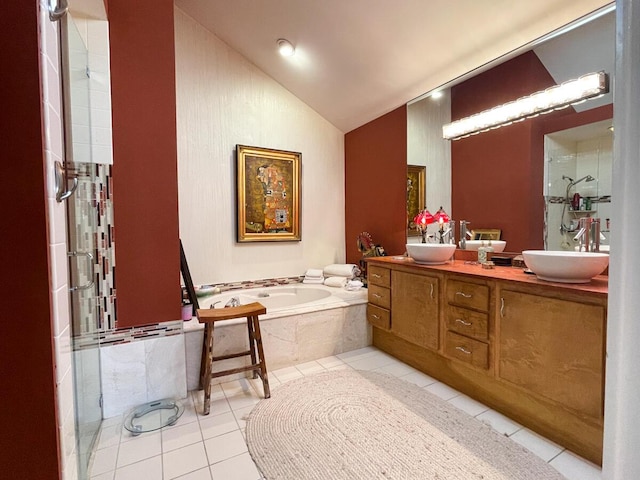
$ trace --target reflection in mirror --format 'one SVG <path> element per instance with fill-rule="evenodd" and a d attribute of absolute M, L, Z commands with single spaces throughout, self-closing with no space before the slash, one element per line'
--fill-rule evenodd
<path fill-rule="evenodd" d="M 613 135 L 611 121 L 608 120 L 545 135 L 545 183 L 546 215 L 545 248 L 549 250 L 573 250 L 580 247 L 579 220 L 586 217 L 600 219 L 599 251 L 607 251 L 610 243 L 609 232 L 609 220 L 611 216 L 611 179 L 613 151 Z"/>
<path fill-rule="evenodd" d="M 563 248 L 560 229 L 561 202 L 549 207 L 548 197 L 566 197 L 566 192 L 556 193 L 555 170 L 545 153 L 549 151 L 554 132 L 601 121 L 611 127 L 614 80 L 615 14 L 611 6 L 600 11 L 587 21 L 583 20 L 560 33 L 549 34 L 544 41 L 519 50 L 518 55 L 499 59 L 476 75 L 453 81 L 440 91 L 444 94 L 436 100 L 429 93 L 407 105 L 408 141 L 408 163 L 426 165 L 426 201 L 428 209 L 443 205 L 458 223 L 463 220 L 470 222 L 469 229 L 501 228 L 509 252 L 533 248 Z M 442 125 L 580 76 L 602 70 L 610 75 L 610 94 L 552 113 L 453 142 L 442 140 Z M 582 162 L 574 162 L 575 169 L 564 175 L 577 180 L 586 174 L 610 179 L 610 161 L 605 160 L 606 141 L 593 139 L 600 144 L 599 174 L 585 173 Z M 593 193 L 598 208 L 597 215 L 602 218 L 602 230 L 608 230 L 605 219 L 609 217 L 608 191 L 605 184 L 599 179 L 597 193 Z M 591 184 L 583 181 L 570 190 L 592 188 Z M 591 142 L 584 137 L 576 148 L 586 148 Z M 574 248 L 573 241 L 564 243 L 564 248 Z M 565 223 L 572 224 L 566 211 Z M 550 191 L 547 185 L 551 182 L 555 185 Z"/>

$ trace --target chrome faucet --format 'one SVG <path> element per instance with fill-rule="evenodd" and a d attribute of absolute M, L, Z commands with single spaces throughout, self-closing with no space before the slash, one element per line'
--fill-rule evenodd
<path fill-rule="evenodd" d="M 462 219 L 460 222 L 460 248 L 462 249 L 466 249 L 466 243 L 467 237 L 468 235 L 471 239 L 471 233 L 468 231 L 467 226 L 471 223 Z"/>
<path fill-rule="evenodd" d="M 579 219 L 579 228 L 578 232 L 574 237 L 574 241 L 580 241 L 578 250 L 588 252 L 600 252 L 600 239 L 601 235 L 600 228 L 600 219 L 598 218 L 584 217 Z"/>

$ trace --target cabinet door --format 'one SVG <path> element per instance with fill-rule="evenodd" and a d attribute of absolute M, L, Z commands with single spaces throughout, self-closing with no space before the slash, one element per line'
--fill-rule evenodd
<path fill-rule="evenodd" d="M 437 277 L 392 271 L 392 286 L 391 331 L 395 334 L 412 343 L 435 350 L 439 347 L 438 295 L 439 291 Z"/>
<path fill-rule="evenodd" d="M 603 401 L 605 309 L 601 306 L 585 304 L 506 290 L 501 291 L 501 307 L 499 317 L 499 377 L 571 409 L 598 419 L 602 417 Z"/>

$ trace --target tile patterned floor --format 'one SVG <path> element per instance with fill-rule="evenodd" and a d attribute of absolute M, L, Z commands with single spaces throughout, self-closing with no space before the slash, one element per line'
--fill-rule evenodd
<path fill-rule="evenodd" d="M 183 401 L 185 412 L 176 425 L 153 433 L 146 433 L 134 438 L 122 426 L 122 417 L 104 420 L 91 468 L 91 480 L 167 480 L 171 479 L 190 480 L 262 480 L 261 476 L 250 456 L 244 439 L 245 417 L 262 397 L 262 386 L 260 380 L 237 380 L 212 387 L 211 415 L 203 416 L 198 414 L 202 409 L 202 392 L 194 391 Z M 570 480 L 601 480 L 600 468 L 525 428 L 499 413 L 422 373 L 374 347 L 365 348 L 270 372 L 270 384 L 273 389 L 290 380 L 325 370 L 352 368 L 379 371 L 401 378 L 429 391 L 491 426 L 496 430 L 524 446 L 549 463 Z"/>

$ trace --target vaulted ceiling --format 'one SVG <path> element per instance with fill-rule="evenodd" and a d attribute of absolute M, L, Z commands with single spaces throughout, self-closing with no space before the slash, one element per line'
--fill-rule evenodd
<path fill-rule="evenodd" d="M 281 84 L 342 131 L 347 132 L 392 110 L 423 94 L 610 3 L 606 0 L 396 0 L 175 0 L 175 4 Z M 288 58 L 279 56 L 275 46 L 278 38 L 286 38 L 296 46 L 296 56 Z"/>

